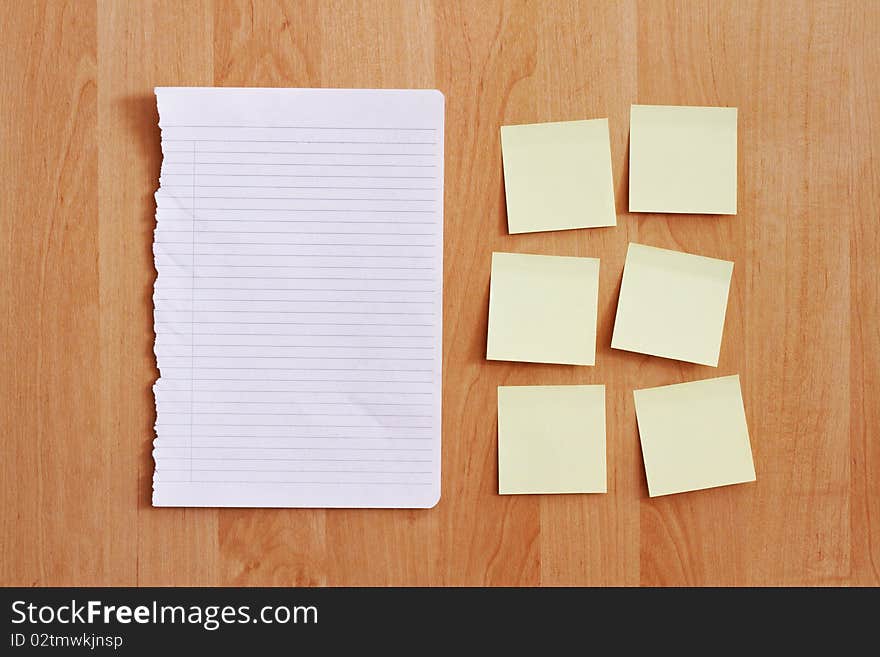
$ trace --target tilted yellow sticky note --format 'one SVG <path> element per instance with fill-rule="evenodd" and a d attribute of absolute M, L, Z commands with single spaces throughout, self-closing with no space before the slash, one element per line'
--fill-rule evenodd
<path fill-rule="evenodd" d="M 675 251 L 630 243 L 627 252 L 612 339 L 612 348 L 713 366 L 718 364 L 733 264 L 732 262 Z"/>
<path fill-rule="evenodd" d="M 598 294 L 599 260 L 592 258 L 503 253 L 493 253 L 490 289 L 487 359 L 582 365 L 594 365 L 595 359 Z"/>
<path fill-rule="evenodd" d="M 634 391 L 636 414 L 650 497 L 753 481 L 756 478 L 738 375 Z"/>
<path fill-rule="evenodd" d="M 611 226 L 617 225 L 611 164 L 610 142 L 607 118 L 563 122 L 502 126 L 501 133 L 504 178 L 509 232 L 517 233 Z"/>
<path fill-rule="evenodd" d="M 564 385 L 560 386 L 503 386 L 498 388 L 498 444 L 499 494 L 578 493 L 606 493 L 605 387 L 601 385 Z"/>
<path fill-rule="evenodd" d="M 633 105 L 631 109 L 629 212 L 727 214 L 737 214 L 737 109 L 729 107 L 697 107 Z"/>

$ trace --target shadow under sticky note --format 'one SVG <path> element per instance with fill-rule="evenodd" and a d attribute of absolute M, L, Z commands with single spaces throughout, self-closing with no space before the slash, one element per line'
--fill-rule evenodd
<path fill-rule="evenodd" d="M 599 260 L 592 258 L 503 253 L 493 253 L 489 305 L 489 322 L 486 359 L 559 364 L 594 365 L 595 359 L 598 294 Z"/>
<path fill-rule="evenodd" d="M 505 126 L 501 128 L 502 153 L 509 233 L 518 233 L 612 226 L 616 225 L 616 214 L 611 163 L 610 142 L 607 118 L 575 121 Z"/>
<path fill-rule="evenodd" d="M 737 214 L 737 109 L 729 107 L 693 107 L 633 105 L 631 109 L 629 212 L 724 214 Z"/>
<path fill-rule="evenodd" d="M 634 391 L 637 419 L 650 497 L 754 481 L 756 478 L 738 375 Z"/>
<path fill-rule="evenodd" d="M 627 252 L 612 339 L 612 348 L 713 366 L 718 364 L 733 264 L 729 261 L 630 243 Z"/>
<path fill-rule="evenodd" d="M 499 494 L 584 493 L 603 493 L 607 491 L 606 474 L 605 389 L 604 385 L 566 385 L 562 386 L 503 386 L 498 388 L 498 436 Z"/>

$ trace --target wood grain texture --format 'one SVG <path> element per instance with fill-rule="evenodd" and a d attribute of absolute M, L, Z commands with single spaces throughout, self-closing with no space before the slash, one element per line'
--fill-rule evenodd
<path fill-rule="evenodd" d="M 0 196 L 1 341 L 0 585 L 880 585 L 880 163 L 880 50 L 880 4 L 872 2 L 456 2 L 436 0 L 363 1 L 129 3 L 84 1 L 8 3 L 0 57 L 0 160 L 4 174 Z M 161 158 L 153 87 L 159 85 L 366 87 L 431 87 L 444 91 L 447 105 L 445 240 L 443 498 L 434 510 L 420 511 L 152 509 L 149 505 L 155 361 L 152 355 L 153 199 Z M 488 362 L 484 360 L 490 256 L 492 250 L 601 257 L 598 364 L 592 368 Z M 498 129 L 504 123 L 609 117 L 619 226 L 615 228 L 507 236 Z M 608 495 L 498 497 L 495 392 L 499 384 L 604 383 L 608 388 Z M 647 498 L 633 407 L 632 389 L 740 373 L 758 480 L 749 484 L 655 499 Z M 626 243 L 632 240 L 736 261 L 719 368 L 715 369 L 608 349 Z M 628 119 L 630 103 L 730 105 L 739 107 L 739 211 L 737 216 L 627 215 Z"/>

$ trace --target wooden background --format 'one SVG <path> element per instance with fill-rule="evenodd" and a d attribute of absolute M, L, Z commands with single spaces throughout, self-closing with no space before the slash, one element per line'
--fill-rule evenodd
<path fill-rule="evenodd" d="M 880 48 L 880 3 L 724 2 L 253 2 L 4 2 L 0 75 L 0 282 L 0 430 L 0 585 L 880 585 L 880 274 Z M 434 510 L 223 510 L 150 508 L 154 362 L 151 307 L 153 199 L 161 162 L 153 85 L 435 87 L 447 94 L 443 498 Z M 490 257 L 492 249 L 602 258 L 597 366 L 587 368 L 484 361 Z M 497 496 L 495 393 L 497 384 L 605 383 L 608 395 L 608 495 Z M 507 236 L 498 129 L 502 123 L 609 117 L 619 227 Z M 631 389 L 731 374 L 741 374 L 758 480 L 750 484 L 655 499 L 647 498 Z M 739 108 L 739 212 L 736 217 L 626 215 L 629 104 L 731 105 Z M 608 349 L 626 245 L 631 240 L 736 261 L 719 368 L 715 369 Z"/>

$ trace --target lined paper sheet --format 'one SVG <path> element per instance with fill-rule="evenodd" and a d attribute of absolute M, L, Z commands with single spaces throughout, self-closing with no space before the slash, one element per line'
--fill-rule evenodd
<path fill-rule="evenodd" d="M 439 500 L 442 306 L 443 96 L 438 91 L 191 88 L 156 88 L 164 152 L 156 214 L 155 350 L 160 376 L 154 387 L 157 410 L 153 504 L 157 506 L 431 507 Z"/>

